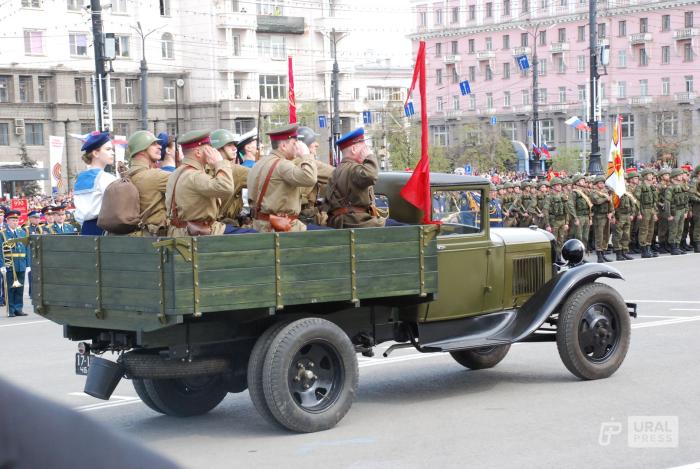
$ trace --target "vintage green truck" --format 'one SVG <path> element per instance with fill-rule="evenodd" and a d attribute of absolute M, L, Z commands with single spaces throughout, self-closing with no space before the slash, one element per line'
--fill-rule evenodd
<path fill-rule="evenodd" d="M 595 281 L 602 277 L 622 279 L 620 272 L 606 265 L 581 263 L 582 247 L 574 243 L 563 252 L 570 266 L 557 267 L 552 234 L 533 228 L 490 229 L 487 181 L 481 178 L 433 173 L 430 188 L 435 193 L 432 218 L 442 225 L 419 225 L 422 213 L 398 196 L 410 174 L 383 172 L 375 189 L 378 198 L 388 205 L 392 217 L 407 226 L 189 238 L 164 238 L 31 236 L 34 281 L 32 299 L 37 314 L 64 326 L 64 337 L 79 342 L 75 371 L 87 375 L 85 392 L 107 400 L 121 378 L 131 379 L 138 395 L 154 411 L 173 416 L 190 416 L 205 413 L 217 406 L 228 393 L 248 390 L 255 407 L 265 419 L 294 431 L 311 432 L 332 428 L 350 409 L 358 384 L 357 352 L 371 357 L 375 345 L 393 340 L 385 355 L 400 347 L 413 347 L 421 352 L 448 352 L 462 365 L 473 370 L 492 367 L 504 358 L 512 342 L 555 341 L 564 365 L 580 379 L 608 378 L 625 359 L 630 339 L 630 316 L 636 316 L 636 305 L 626 303 L 612 287 Z"/>

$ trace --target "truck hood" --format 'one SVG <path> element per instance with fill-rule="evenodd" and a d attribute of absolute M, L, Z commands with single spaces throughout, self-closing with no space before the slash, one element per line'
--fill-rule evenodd
<path fill-rule="evenodd" d="M 554 239 L 553 235 L 545 230 L 525 228 L 492 228 L 490 232 L 491 238 L 495 244 L 504 245 L 507 251 L 521 250 L 524 244 L 532 247 L 533 243 L 546 243 L 548 246 Z"/>

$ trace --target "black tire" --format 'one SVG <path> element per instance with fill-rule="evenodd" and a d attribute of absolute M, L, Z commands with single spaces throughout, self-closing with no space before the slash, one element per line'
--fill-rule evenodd
<path fill-rule="evenodd" d="M 143 379 L 138 378 L 134 378 L 131 380 L 135 390 L 137 394 L 144 404 L 151 409 L 159 413 L 164 413 L 153 401 L 149 394 L 143 381 Z"/>
<path fill-rule="evenodd" d="M 631 327 L 629 314 L 625 303 L 619 294 L 610 286 L 599 283 L 591 283 L 578 288 L 569 295 L 559 313 L 556 336 L 558 352 L 564 364 L 569 371 L 580 379 L 589 380 L 608 378 L 621 366 L 629 348 Z"/>
<path fill-rule="evenodd" d="M 143 379 L 147 393 L 156 407 L 164 414 L 179 417 L 187 417 L 205 414 L 217 406 L 227 395 L 227 391 L 221 375 L 207 375 L 173 379 Z"/>
<path fill-rule="evenodd" d="M 333 428 L 349 410 L 356 394 L 359 378 L 359 372 L 356 353 L 352 344 L 346 333 L 332 322 L 319 318 L 306 318 L 291 323 L 278 332 L 269 346 L 263 369 L 263 387 L 267 406 L 278 423 L 287 429 L 298 432 L 315 432 Z"/>
<path fill-rule="evenodd" d="M 272 325 L 262 333 L 262 334 L 257 340 L 251 352 L 248 363 L 247 376 L 247 381 L 250 398 L 259 414 L 269 423 L 273 425 L 278 425 L 277 421 L 268 407 L 265 398 L 262 379 L 263 369 L 267 352 L 272 341 L 279 331 L 289 323 L 287 322 L 281 322 Z"/>
<path fill-rule="evenodd" d="M 450 352 L 453 359 L 463 366 L 470 369 L 475 370 L 485 369 L 494 367 L 504 359 L 510 348 L 510 344 L 502 345 Z"/>

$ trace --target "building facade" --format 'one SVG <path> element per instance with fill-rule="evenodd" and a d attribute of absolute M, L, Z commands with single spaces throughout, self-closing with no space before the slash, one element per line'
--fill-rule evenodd
<path fill-rule="evenodd" d="M 453 0 L 433 2 L 413 0 L 416 30 L 411 36 L 416 50 L 418 40 L 425 40 L 427 48 L 428 110 L 433 144 L 451 145 L 466 138 L 474 138 L 474 134 L 465 130 L 481 125 L 498 125 L 507 138 L 524 142 L 529 146 L 532 141 L 533 102 L 537 99 L 539 119 L 539 140 L 551 146 L 575 148 L 584 156 L 589 150 L 589 134 L 565 125 L 565 121 L 573 115 L 587 121 L 590 85 L 589 2 L 584 0 Z M 700 123 L 700 99 L 696 99 L 694 82 L 700 78 L 700 2 L 696 0 L 659 1 L 637 0 L 598 0 L 596 39 L 599 55 L 608 55 L 607 65 L 598 67 L 600 78 L 598 107 L 608 130 L 616 115 L 622 115 L 623 151 L 626 164 L 649 162 L 664 154 L 673 154 L 679 163 L 700 163 L 699 142 L 691 130 Z M 601 151 L 606 154 L 610 139 L 610 130 L 600 135 Z M 521 71 L 515 58 L 527 55 L 531 69 Z M 469 80 L 471 93 L 465 96 L 460 94 L 459 81 Z M 532 64 L 537 68 L 538 87 L 533 91 Z"/>
<path fill-rule="evenodd" d="M 404 34 L 380 51 L 369 54 L 356 48 L 358 39 L 367 40 L 372 31 L 352 29 L 352 24 L 375 24 L 381 20 L 369 6 L 357 7 L 358 2 L 322 0 L 301 3 L 282 0 L 260 0 L 245 2 L 234 0 L 115 0 L 103 7 L 104 32 L 115 35 L 116 58 L 108 64 L 114 135 L 127 135 L 141 129 L 141 61 L 145 58 L 147 66 L 148 130 L 179 133 L 198 128 L 227 128 L 239 134 L 256 127 L 259 117 L 264 128 L 287 121 L 288 56 L 293 56 L 298 113 L 303 114 L 326 142 L 329 128 L 318 128 L 320 115 L 330 124 L 331 97 L 332 46 L 335 42 L 339 66 L 341 132 L 362 123 L 362 113 L 375 89 L 405 87 L 410 75 L 411 42 Z M 85 167 L 80 158 L 81 142 L 70 134 L 81 135 L 96 129 L 92 79 L 95 70 L 90 11 L 81 0 L 7 0 L 0 12 L 0 164 L 17 163 L 20 144 L 24 143 L 31 158 L 48 168 L 48 140 L 50 135 L 66 137 L 63 177 L 71 188 L 73 177 Z M 381 69 L 381 73 L 367 73 L 371 69 Z"/>

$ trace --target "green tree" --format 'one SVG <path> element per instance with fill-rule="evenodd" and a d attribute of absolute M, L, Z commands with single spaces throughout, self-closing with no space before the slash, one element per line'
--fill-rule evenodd
<path fill-rule="evenodd" d="M 554 172 L 560 172 L 564 171 L 570 175 L 581 171 L 581 161 L 579 151 L 579 149 L 568 147 L 559 147 L 552 155 L 551 166 Z"/>
<path fill-rule="evenodd" d="M 15 186 L 17 191 L 28 197 L 32 197 L 41 194 L 41 190 L 40 186 L 36 180 L 31 181 L 18 181 Z M 25 143 L 21 142 L 18 155 L 20 158 L 20 163 L 22 167 L 33 168 L 37 166 L 37 162 L 29 157 Z"/>
<path fill-rule="evenodd" d="M 462 138 L 452 147 L 453 157 L 457 166 L 471 164 L 473 168 L 483 174 L 493 169 L 499 172 L 516 169 L 517 156 L 510 140 L 502 135 L 498 127 L 486 124 L 469 123 L 463 125 L 459 132 Z"/>

